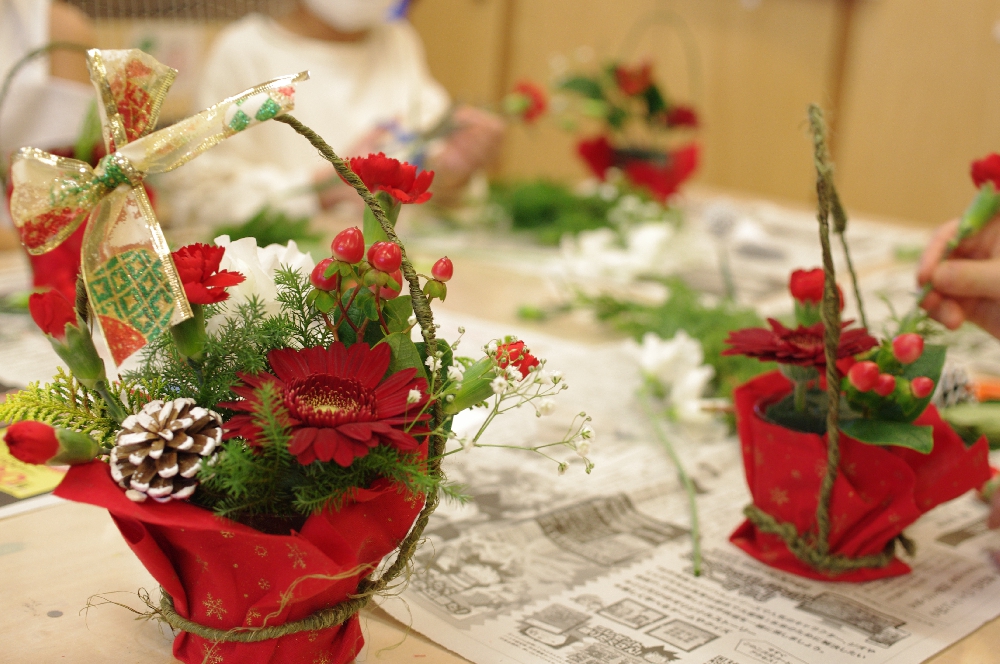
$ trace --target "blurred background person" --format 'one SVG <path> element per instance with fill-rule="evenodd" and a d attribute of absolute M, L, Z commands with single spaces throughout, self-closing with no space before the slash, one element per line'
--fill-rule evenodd
<path fill-rule="evenodd" d="M 452 198 L 498 150 L 504 127 L 502 119 L 472 107 L 453 107 L 444 88 L 430 75 L 421 41 L 403 14 L 408 3 L 397 0 L 302 0 L 280 20 L 253 13 L 225 28 L 216 40 L 207 59 L 196 101 L 198 108 L 208 107 L 221 99 L 282 75 L 309 69 L 311 80 L 297 87 L 294 115 L 326 140 L 342 158 L 384 150 L 391 156 L 410 159 L 436 172 L 436 194 L 443 199 Z M 290 128 L 270 122 L 250 135 L 234 137 L 163 181 L 171 201 L 174 224 L 208 226 L 247 219 L 265 204 L 293 215 L 310 216 L 341 201 L 358 199 L 306 141 L 292 137 Z M 422 141 L 420 136 L 435 128 L 443 137 L 432 145 L 423 164 L 408 148 Z"/>

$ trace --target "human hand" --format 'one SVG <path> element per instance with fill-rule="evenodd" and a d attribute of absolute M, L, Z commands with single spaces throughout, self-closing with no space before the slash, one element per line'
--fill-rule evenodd
<path fill-rule="evenodd" d="M 956 329 L 965 321 L 973 322 L 1000 339 L 1000 217 L 995 217 L 976 234 L 960 243 L 948 259 L 943 260 L 949 242 L 957 232 L 959 221 L 954 219 L 940 227 L 935 233 L 924 252 L 918 270 L 918 280 L 921 285 L 930 283 L 933 289 L 920 304 L 930 316 L 950 329 Z"/>
<path fill-rule="evenodd" d="M 461 106 L 455 110 L 451 119 L 456 128 L 440 146 L 430 155 L 429 166 L 435 173 L 435 190 L 439 192 L 456 189 L 464 186 L 475 172 L 495 157 L 499 150 L 506 125 L 502 118 L 486 111 L 470 106 Z"/>

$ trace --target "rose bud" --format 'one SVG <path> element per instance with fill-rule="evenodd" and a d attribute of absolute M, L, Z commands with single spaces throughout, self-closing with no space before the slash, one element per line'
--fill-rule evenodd
<path fill-rule="evenodd" d="M 880 374 L 876 383 L 873 389 L 880 397 L 886 397 L 894 391 L 896 386 L 896 378 L 889 374 Z"/>
<path fill-rule="evenodd" d="M 96 441 L 86 434 L 63 429 L 56 429 L 47 424 L 35 421 L 22 421 L 13 424 L 7 429 L 4 440 L 12 456 L 27 464 L 56 466 L 85 463 L 94 459 L 100 450 Z"/>
<path fill-rule="evenodd" d="M 496 362 L 498 367 L 503 369 L 512 364 L 522 375 L 522 377 L 527 377 L 531 368 L 540 364 L 539 360 L 530 354 L 523 341 L 499 344 L 496 353 Z"/>
<path fill-rule="evenodd" d="M 47 336 L 54 350 L 67 365 L 76 379 L 89 389 L 95 389 L 98 382 L 107 380 L 104 363 L 96 351 L 89 329 L 78 320 L 74 306 L 58 291 L 52 290 L 41 293 L 33 293 L 29 299 L 29 311 L 34 321 Z"/>
<path fill-rule="evenodd" d="M 928 377 L 920 376 L 911 380 L 911 390 L 914 396 L 918 399 L 922 399 L 926 398 L 932 394 L 935 386 L 934 381 Z"/>
<path fill-rule="evenodd" d="M 364 247 L 364 237 L 362 231 L 356 227 L 352 227 L 344 230 L 337 234 L 331 244 L 331 250 L 334 258 L 340 261 L 352 264 L 358 263 L 363 259 L 365 254 Z"/>
<path fill-rule="evenodd" d="M 325 275 L 327 269 L 336 262 L 331 257 L 320 261 L 315 267 L 310 275 L 310 283 L 317 289 L 325 291 L 337 291 L 339 286 L 340 276 L 339 272 L 335 272 L 330 276 Z"/>
<path fill-rule="evenodd" d="M 384 272 L 391 273 L 399 269 L 401 265 L 401 251 L 399 246 L 392 242 L 386 241 L 375 242 L 369 250 L 367 255 L 369 263 L 376 269 Z"/>
<path fill-rule="evenodd" d="M 867 392 L 875 388 L 878 381 L 880 373 L 878 365 L 874 362 L 870 361 L 862 361 L 853 365 L 848 372 L 847 376 L 851 385 L 861 392 Z"/>
<path fill-rule="evenodd" d="M 447 282 L 453 277 L 453 262 L 447 257 L 443 257 L 434 264 L 431 271 L 433 278 L 442 282 Z"/>
<path fill-rule="evenodd" d="M 905 333 L 894 338 L 892 344 L 893 355 L 899 362 L 905 365 L 913 363 L 922 355 L 924 346 L 924 341 L 922 337 L 915 333 Z"/>
<path fill-rule="evenodd" d="M 795 270 L 790 277 L 789 290 L 795 301 L 795 313 L 797 322 L 807 327 L 813 325 L 821 320 L 820 309 L 823 297 L 825 284 L 825 275 L 823 269 L 815 268 L 811 270 Z M 838 284 L 837 289 L 841 311 L 844 307 L 844 299 L 842 290 Z"/>

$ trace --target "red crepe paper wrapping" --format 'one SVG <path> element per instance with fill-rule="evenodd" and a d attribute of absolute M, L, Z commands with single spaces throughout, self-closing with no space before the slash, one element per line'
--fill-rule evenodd
<path fill-rule="evenodd" d="M 369 489 L 360 491 L 338 511 L 311 516 L 298 534 L 270 535 L 219 517 L 208 511 L 183 502 L 132 503 L 112 479 L 106 464 L 97 461 L 71 468 L 55 493 L 60 497 L 106 508 L 132 550 L 160 585 L 173 597 L 177 614 L 202 625 L 225 630 L 237 627 L 261 627 L 266 617 L 268 626 L 303 619 L 316 611 L 346 600 L 366 573 L 386 555 L 393 551 L 409 530 L 424 502 L 380 479 Z M 174 640 L 173 653 L 181 661 L 193 664 L 273 664 L 293 662 L 350 663 L 364 643 L 356 614 L 342 625 L 255 643 L 213 642 L 182 631 Z M 292 599 L 279 614 L 283 594 L 295 585 Z M 347 577 L 335 580 L 308 577 Z"/>
<path fill-rule="evenodd" d="M 933 426 L 934 449 L 927 456 L 902 447 L 881 447 L 861 443 L 841 433 L 839 443 L 841 459 L 830 502 L 830 553 L 856 557 L 881 553 L 886 545 L 921 515 L 936 506 L 981 485 L 989 478 L 988 447 L 985 437 L 969 448 L 942 418 L 932 405 L 913 423 Z M 736 389 L 734 397 L 746 476 L 754 504 L 777 520 L 794 524 L 800 535 L 816 532 L 815 514 L 821 481 L 826 472 L 826 437 L 793 431 L 763 420 L 757 409 L 790 393 L 793 384 L 776 371 L 759 376 Z M 897 558 L 883 568 L 862 569 L 833 575 L 812 569 L 790 552 L 781 537 L 760 532 L 752 522 L 746 521 L 731 535 L 731 541 L 755 558 L 778 569 L 813 579 L 859 582 L 909 573 L 910 567 Z"/>

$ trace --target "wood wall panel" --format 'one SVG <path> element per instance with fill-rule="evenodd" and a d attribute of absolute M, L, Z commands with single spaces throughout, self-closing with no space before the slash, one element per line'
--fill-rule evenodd
<path fill-rule="evenodd" d="M 1000 0 L 869 0 L 858 3 L 852 47 L 849 54 L 836 157 L 843 200 L 851 208 L 935 225 L 961 213 L 975 192 L 967 176 L 969 160 L 1000 149 L 1000 47 L 993 35 L 994 26 L 1000 18 Z"/>

